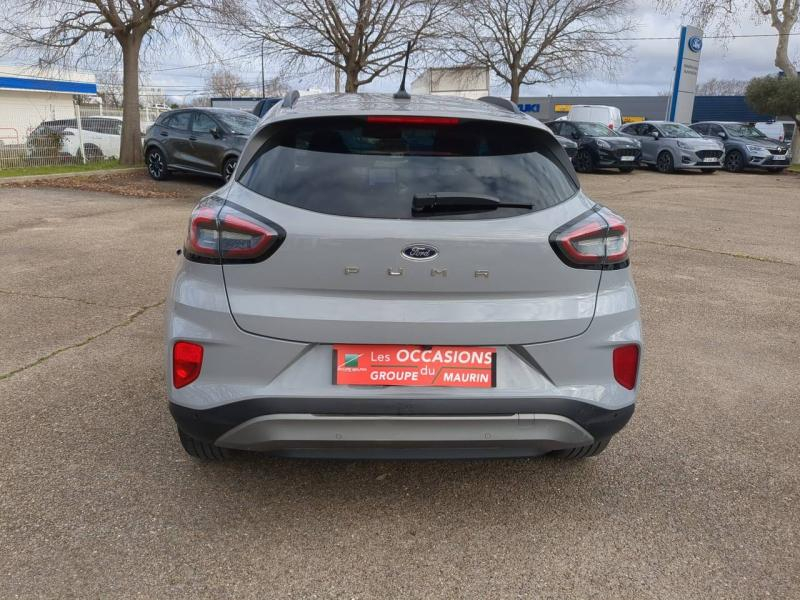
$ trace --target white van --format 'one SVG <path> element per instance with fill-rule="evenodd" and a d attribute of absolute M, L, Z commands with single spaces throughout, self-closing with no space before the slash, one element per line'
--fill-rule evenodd
<path fill-rule="evenodd" d="M 622 125 L 622 117 L 620 109 L 612 106 L 594 105 L 572 105 L 568 114 L 567 120 L 599 123 L 613 130 L 618 130 Z"/>
<path fill-rule="evenodd" d="M 785 140 L 785 134 L 783 122 L 773 121 L 771 122 L 758 122 L 754 124 L 756 128 L 769 138 L 777 140 L 781 142 Z"/>

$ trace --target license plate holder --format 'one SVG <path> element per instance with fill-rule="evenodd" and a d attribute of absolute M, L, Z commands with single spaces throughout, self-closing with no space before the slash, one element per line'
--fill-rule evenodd
<path fill-rule="evenodd" d="M 633 156 L 622 156 L 621 159 L 623 161 L 633 161 L 635 157 Z"/>
<path fill-rule="evenodd" d="M 718 158 L 714 157 L 707 157 L 703 159 L 703 162 L 709 163 L 714 162 L 718 162 Z"/>
<path fill-rule="evenodd" d="M 333 346 L 333 385 L 396 386 L 419 387 L 425 386 L 446 387 L 483 388 L 497 387 L 497 349 L 492 347 L 396 345 L 337 344 Z"/>

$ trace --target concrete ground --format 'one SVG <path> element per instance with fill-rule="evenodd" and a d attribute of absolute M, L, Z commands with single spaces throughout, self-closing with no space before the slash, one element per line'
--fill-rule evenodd
<path fill-rule="evenodd" d="M 200 464 L 183 454 L 166 408 L 162 340 L 163 303 L 191 207 L 203 188 L 186 186 L 184 198 L 140 198 L 64 189 L 0 188 L 0 255 L 0 409 L 4 426 L 0 444 L 0 597 L 473 598 L 755 599 L 800 597 L 800 269 L 800 176 L 759 174 L 667 175 L 643 172 L 584 176 L 585 190 L 629 219 L 633 233 L 633 269 L 640 293 L 647 346 L 639 405 L 633 420 L 601 457 L 584 461 L 350 462 L 299 461 L 247 455 L 222 464 Z"/>

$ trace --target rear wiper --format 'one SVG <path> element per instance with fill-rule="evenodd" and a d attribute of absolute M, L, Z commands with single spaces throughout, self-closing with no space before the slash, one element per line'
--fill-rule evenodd
<path fill-rule="evenodd" d="M 495 197 L 485 195 L 456 192 L 438 192 L 427 194 L 416 194 L 413 199 L 412 213 L 418 215 L 424 213 L 493 210 L 500 208 L 516 208 L 533 209 L 532 204 L 526 203 L 504 202 Z"/>

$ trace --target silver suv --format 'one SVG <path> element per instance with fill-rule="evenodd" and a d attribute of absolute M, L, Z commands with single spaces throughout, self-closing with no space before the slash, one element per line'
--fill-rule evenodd
<path fill-rule="evenodd" d="M 677 170 L 690 169 L 708 173 L 712 173 L 721 168 L 724 157 L 724 146 L 720 140 L 703 138 L 700 134 L 680 123 L 659 121 L 645 121 L 624 125 L 619 132 L 640 142 L 642 149 L 641 162 L 655 168 L 662 173 L 672 173 Z"/>
<path fill-rule="evenodd" d="M 583 195 L 567 155 L 546 127 L 493 97 L 484 101 L 424 96 L 396 100 L 392 95 L 357 94 L 302 97 L 290 93 L 253 131 L 230 182 L 194 208 L 167 309 L 166 330 L 169 400 L 183 446 L 193 456 L 217 460 L 233 449 L 256 450 L 284 455 L 342 457 L 444 457 L 531 456 L 552 452 L 569 458 L 598 455 L 633 414 L 642 342 L 638 302 L 628 264 L 628 229 L 622 218 Z"/>
<path fill-rule="evenodd" d="M 699 122 L 689 126 L 695 131 L 702 136 L 720 140 L 724 143 L 725 151 L 724 168 L 731 172 L 740 172 L 747 168 L 765 169 L 772 172 L 781 172 L 791 164 L 791 156 L 790 145 L 768 137 L 753 125 L 733 122 Z"/>

